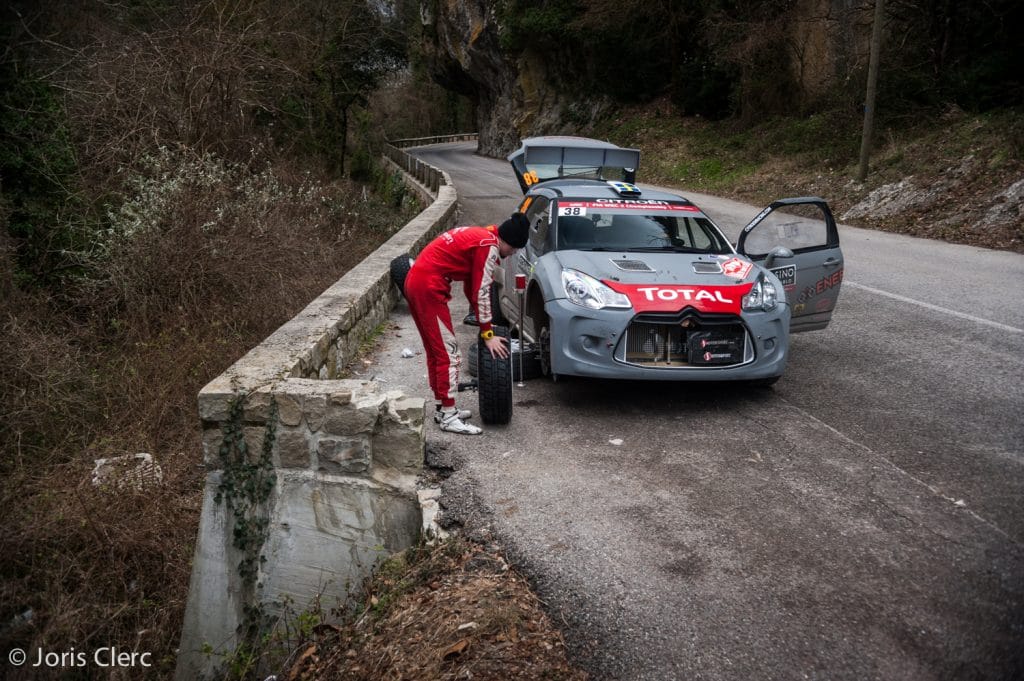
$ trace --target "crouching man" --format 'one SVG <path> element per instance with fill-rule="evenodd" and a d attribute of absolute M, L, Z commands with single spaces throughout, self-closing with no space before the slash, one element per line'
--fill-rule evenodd
<path fill-rule="evenodd" d="M 481 341 L 493 357 L 506 358 L 509 353 L 506 339 L 495 335 L 493 330 L 490 291 L 493 270 L 499 259 L 513 254 L 528 242 L 529 221 L 518 211 L 500 225 L 456 227 L 435 238 L 416 258 L 405 280 L 404 292 L 424 347 L 430 386 L 436 401 L 435 420 L 443 431 L 464 434 L 481 434 L 482 428 L 466 422 L 471 416 L 471 411 L 457 409 L 455 403 L 461 358 L 453 329 L 448 303 L 451 298 L 451 285 L 453 281 L 463 282 L 463 290 L 478 321 Z"/>

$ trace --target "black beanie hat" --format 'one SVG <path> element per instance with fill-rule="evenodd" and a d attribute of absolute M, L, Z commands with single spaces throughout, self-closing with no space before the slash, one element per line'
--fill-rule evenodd
<path fill-rule="evenodd" d="M 519 212 L 514 212 L 512 216 L 498 227 L 498 234 L 500 238 L 514 248 L 523 248 L 527 243 L 529 231 L 529 221 L 523 213 Z"/>

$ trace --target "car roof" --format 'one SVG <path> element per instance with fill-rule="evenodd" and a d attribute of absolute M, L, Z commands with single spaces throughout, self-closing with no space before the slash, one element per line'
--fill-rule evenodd
<path fill-rule="evenodd" d="M 534 195 L 540 193 L 548 194 L 551 198 L 588 199 L 632 199 L 682 202 L 693 205 L 689 200 L 682 196 L 673 193 L 651 189 L 642 189 L 639 195 L 624 196 L 615 190 L 613 186 L 605 181 L 586 179 L 577 180 L 562 178 L 539 183 L 530 188 L 529 194 Z"/>

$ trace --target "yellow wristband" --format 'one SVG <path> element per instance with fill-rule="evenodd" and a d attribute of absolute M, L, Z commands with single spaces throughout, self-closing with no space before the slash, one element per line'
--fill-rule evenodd
<path fill-rule="evenodd" d="M 480 337 L 484 340 L 489 340 L 495 336 L 495 335 L 493 330 L 487 330 L 480 333 Z"/>

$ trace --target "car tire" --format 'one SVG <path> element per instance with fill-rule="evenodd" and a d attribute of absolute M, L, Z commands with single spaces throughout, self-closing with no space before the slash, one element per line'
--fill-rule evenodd
<path fill-rule="evenodd" d="M 479 411 L 481 419 L 485 424 L 508 424 L 511 420 L 513 407 L 512 392 L 513 378 L 511 364 L 511 356 L 504 358 L 493 357 L 484 344 L 476 343 L 476 352 L 477 358 Z M 508 338 L 508 328 L 500 326 L 494 327 L 495 334 Z"/>
<path fill-rule="evenodd" d="M 394 282 L 403 297 L 405 296 L 404 289 L 405 280 L 414 262 L 412 258 L 405 253 L 393 259 L 390 264 L 390 275 L 392 282 Z"/>
<path fill-rule="evenodd" d="M 467 373 L 472 377 L 476 377 L 478 372 L 478 364 L 479 342 L 474 342 L 469 347 L 466 356 Z"/>
<path fill-rule="evenodd" d="M 510 353 L 513 379 L 515 381 L 535 379 L 542 376 L 540 359 L 536 350 L 528 350 L 522 357 L 522 378 L 520 378 L 520 351 L 516 350 Z M 479 361 L 478 361 L 481 351 L 486 352 L 486 348 L 477 341 L 470 346 L 466 357 L 468 374 L 474 377 L 478 376 Z"/>
<path fill-rule="evenodd" d="M 497 282 L 492 282 L 490 288 L 490 297 L 492 317 L 492 324 L 510 327 L 512 326 L 509 320 L 505 316 L 500 307 L 500 289 Z"/>

